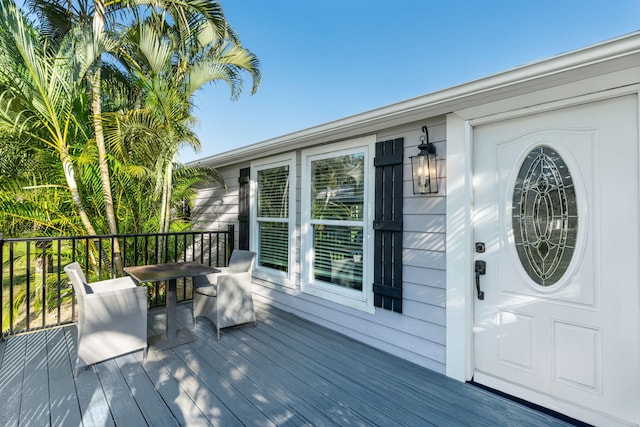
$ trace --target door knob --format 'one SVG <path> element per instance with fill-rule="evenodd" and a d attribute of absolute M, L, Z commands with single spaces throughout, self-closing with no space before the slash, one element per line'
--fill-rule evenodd
<path fill-rule="evenodd" d="M 480 275 L 486 274 L 486 262 L 478 259 L 475 263 L 475 280 L 477 295 L 478 300 L 484 300 L 484 293 L 481 289 L 480 282 Z"/>

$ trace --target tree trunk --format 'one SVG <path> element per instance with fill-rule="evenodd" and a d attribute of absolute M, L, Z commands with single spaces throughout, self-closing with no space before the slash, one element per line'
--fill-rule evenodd
<path fill-rule="evenodd" d="M 108 163 L 101 116 L 100 87 L 101 82 L 100 65 L 99 59 L 93 66 L 89 76 L 89 83 L 94 132 L 94 137 L 98 152 L 99 167 L 105 208 L 105 213 L 110 234 L 114 235 L 118 235 L 118 230 L 112 196 Z M 123 275 L 123 266 L 118 238 L 113 238 L 113 260 L 118 277 Z"/>
<path fill-rule="evenodd" d="M 61 159 L 63 166 L 65 177 L 71 193 L 73 202 L 88 235 L 97 235 L 90 221 L 82 202 L 75 177 L 73 166 L 70 159 L 67 154 L 62 154 Z"/>
<path fill-rule="evenodd" d="M 105 208 L 105 213 L 110 234 L 114 235 L 118 235 L 118 230 L 113 202 L 106 148 L 104 141 L 104 135 L 101 114 L 101 73 L 100 69 L 101 63 L 99 56 L 90 69 L 88 75 L 88 79 L 90 94 L 90 104 L 93 119 L 94 135 L 95 141 L 98 151 L 99 168 L 100 172 Z M 103 36 L 105 21 L 105 13 L 106 9 L 104 0 L 95 0 L 94 5 L 93 28 L 94 40 L 100 40 Z M 113 260 L 115 267 L 117 276 L 123 276 L 123 266 L 118 238 L 113 238 Z"/>
<path fill-rule="evenodd" d="M 171 220 L 170 215 L 171 205 L 170 203 L 172 195 L 172 177 L 173 165 L 172 161 L 169 161 L 165 168 L 162 187 L 161 201 L 159 225 L 159 232 L 164 233 L 169 232 L 170 224 Z"/>

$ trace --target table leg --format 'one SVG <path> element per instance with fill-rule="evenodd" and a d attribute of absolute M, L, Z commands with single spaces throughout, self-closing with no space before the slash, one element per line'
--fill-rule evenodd
<path fill-rule="evenodd" d="M 188 328 L 178 328 L 177 315 L 177 279 L 168 280 L 168 285 L 166 291 L 166 318 L 165 333 L 160 335 L 150 336 L 148 339 L 148 343 L 151 349 L 158 351 L 162 350 L 190 342 L 194 341 L 198 338 Z"/>
<path fill-rule="evenodd" d="M 177 279 L 173 279 L 168 281 L 168 286 L 166 292 L 166 335 L 167 339 L 173 339 L 177 337 L 177 298 L 176 294 L 177 290 Z"/>

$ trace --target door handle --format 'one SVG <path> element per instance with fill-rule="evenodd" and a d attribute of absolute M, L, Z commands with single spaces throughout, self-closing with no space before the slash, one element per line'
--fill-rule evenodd
<path fill-rule="evenodd" d="M 476 260 L 475 263 L 475 280 L 477 295 L 478 300 L 484 300 L 484 293 L 481 289 L 480 282 L 480 275 L 486 274 L 486 261 Z"/>

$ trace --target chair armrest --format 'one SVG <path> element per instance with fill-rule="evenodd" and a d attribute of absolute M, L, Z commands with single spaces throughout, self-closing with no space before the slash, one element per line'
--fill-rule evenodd
<path fill-rule="evenodd" d="M 102 300 L 111 299 L 117 297 L 124 299 L 130 298 L 147 297 L 148 290 L 146 286 L 135 286 L 131 287 L 116 289 L 107 289 L 92 293 L 85 296 L 85 300 L 91 300 L 104 299 Z"/>
<path fill-rule="evenodd" d="M 216 273 L 215 273 L 218 277 L 224 275 L 228 275 L 233 273 L 230 267 L 215 267 L 220 271 Z"/>
<path fill-rule="evenodd" d="M 122 277 L 95 282 L 87 284 L 88 288 L 90 288 L 90 292 L 94 294 L 127 289 L 133 288 L 137 287 L 136 283 L 132 278 L 128 276 Z"/>
<path fill-rule="evenodd" d="M 229 270 L 228 267 L 215 267 L 221 271 L 204 275 L 196 276 L 193 278 L 194 287 L 198 287 L 214 285 L 215 286 L 218 282 L 219 277 L 228 273 Z"/>

